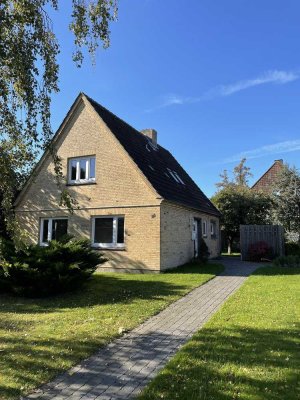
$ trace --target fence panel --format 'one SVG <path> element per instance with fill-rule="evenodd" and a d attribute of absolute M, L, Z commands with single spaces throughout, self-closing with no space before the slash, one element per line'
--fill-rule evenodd
<path fill-rule="evenodd" d="M 284 231 L 282 226 L 278 225 L 240 225 L 240 235 L 241 257 L 242 260 L 248 260 L 249 258 L 248 252 L 249 246 L 256 243 L 260 241 L 264 241 L 270 246 L 271 246 L 276 256 L 284 255 Z"/>

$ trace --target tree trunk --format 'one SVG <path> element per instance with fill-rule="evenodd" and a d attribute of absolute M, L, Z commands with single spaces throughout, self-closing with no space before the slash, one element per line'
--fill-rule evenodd
<path fill-rule="evenodd" d="M 228 238 L 228 255 L 231 255 L 232 251 L 232 239 L 230 238 Z"/>

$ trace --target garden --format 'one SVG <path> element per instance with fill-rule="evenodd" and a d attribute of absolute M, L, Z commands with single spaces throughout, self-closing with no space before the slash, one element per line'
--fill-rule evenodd
<path fill-rule="evenodd" d="M 94 352 L 100 347 L 138 325 L 196 287 L 206 282 L 222 271 L 223 267 L 217 264 L 191 264 L 163 274 L 114 274 L 94 272 L 98 263 L 104 261 L 91 251 L 86 241 L 67 240 L 63 243 L 53 242 L 46 248 L 33 246 L 17 253 L 11 248 L 2 249 L 0 309 L 0 400 L 17 399 L 21 395 L 29 392 Z"/>
<path fill-rule="evenodd" d="M 209 399 L 220 400 L 232 399 L 255 400 L 298 400 L 300 393 L 299 379 L 300 361 L 300 322 L 300 267 L 261 267 L 246 282 L 239 291 L 234 294 L 212 318 L 174 357 L 144 391 L 139 400 L 175 399 L 186 400 L 205 400 Z"/>

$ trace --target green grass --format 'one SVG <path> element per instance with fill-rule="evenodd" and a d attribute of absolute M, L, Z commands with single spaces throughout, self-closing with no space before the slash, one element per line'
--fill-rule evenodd
<path fill-rule="evenodd" d="M 168 273 L 151 275 L 131 274 L 104 274 L 96 273 L 88 283 L 79 291 L 47 299 L 28 299 L 12 297 L 7 295 L 0 295 L 0 399 L 14 399 L 49 380 L 58 373 L 69 368 L 80 360 L 95 352 L 98 348 L 119 335 L 119 329 L 130 330 L 139 324 L 191 290 L 207 281 L 223 270 L 223 266 L 210 264 L 206 266 L 192 265 L 183 267 Z"/>
<path fill-rule="evenodd" d="M 300 282 L 300 269 L 287 269 L 267 267 L 259 269 L 242 287 L 236 294 L 232 296 L 210 321 L 176 355 L 150 384 L 138 400 L 176 399 L 185 400 L 296 400 L 300 399 Z"/>
<path fill-rule="evenodd" d="M 241 253 L 237 252 L 233 252 L 230 254 L 229 254 L 226 252 L 222 252 L 221 255 L 227 257 L 237 257 L 237 258 L 241 256 Z"/>

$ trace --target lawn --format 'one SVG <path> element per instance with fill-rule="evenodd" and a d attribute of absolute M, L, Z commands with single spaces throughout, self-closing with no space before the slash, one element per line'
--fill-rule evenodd
<path fill-rule="evenodd" d="M 232 296 L 207 324 L 186 344 L 149 385 L 138 400 L 176 399 L 185 400 L 231 400 L 235 399 L 248 400 L 300 400 L 300 282 L 300 269 L 267 267 L 259 269 L 254 275 L 250 277 L 238 292 Z"/>
<path fill-rule="evenodd" d="M 233 257 L 240 258 L 241 254 L 242 253 L 237 252 L 233 252 L 230 254 L 229 254 L 226 252 L 222 252 L 221 256 L 222 255 L 224 257 Z"/>
<path fill-rule="evenodd" d="M 192 265 L 183 267 L 171 272 L 162 274 L 95 274 L 92 278 L 80 291 L 47 299 L 28 299 L 12 297 L 7 295 L 0 295 L 0 399 L 14 399 L 49 380 L 58 373 L 69 368 L 80 360 L 95 352 L 98 348 L 118 336 L 121 330 L 130 330 L 194 288 L 204 283 L 223 270 L 222 266 L 215 264 L 210 264 L 206 266 Z"/>

